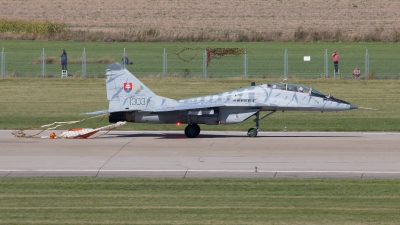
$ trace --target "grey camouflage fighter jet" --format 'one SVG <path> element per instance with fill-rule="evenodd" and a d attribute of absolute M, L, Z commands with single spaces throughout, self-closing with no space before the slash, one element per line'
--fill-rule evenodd
<path fill-rule="evenodd" d="M 113 123 L 121 121 L 144 123 L 175 124 L 186 123 L 185 134 L 188 138 L 194 138 L 198 136 L 200 132 L 200 126 L 197 124 L 215 125 L 224 124 L 233 124 L 241 122 L 255 115 L 255 126 L 249 129 L 247 133 L 248 137 L 256 137 L 259 130 L 259 121 L 278 111 L 339 111 L 357 109 L 357 106 L 348 102 L 335 98 L 330 95 L 326 95 L 310 87 L 300 84 L 286 83 L 282 82 L 256 85 L 253 82 L 251 86 L 214 94 L 198 97 L 179 100 L 175 100 L 160 96 L 155 94 L 132 74 L 120 64 L 116 62 L 107 66 L 106 71 L 107 80 L 106 81 L 107 97 L 109 101 L 109 109 L 90 113 L 89 114 L 109 113 L 109 122 Z M 260 111 L 269 111 L 269 113 L 260 118 Z"/>

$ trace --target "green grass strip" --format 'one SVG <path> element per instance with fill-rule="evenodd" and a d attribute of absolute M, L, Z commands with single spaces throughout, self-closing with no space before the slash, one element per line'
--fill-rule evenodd
<path fill-rule="evenodd" d="M 160 178 L 149 179 L 139 178 L 93 178 L 89 177 L 73 178 L 0 178 L 0 224 L 378 224 L 397 224 L 400 219 L 400 180 L 370 179 L 251 179 L 188 179 Z"/>

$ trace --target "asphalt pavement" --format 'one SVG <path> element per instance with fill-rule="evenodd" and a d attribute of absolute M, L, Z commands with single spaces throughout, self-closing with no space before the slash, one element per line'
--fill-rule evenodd
<path fill-rule="evenodd" d="M 0 135 L 0 176 L 5 177 L 56 176 L 130 177 L 185 177 L 189 178 L 204 177 L 248 177 L 283 178 L 400 178 L 400 133 L 344 132 L 260 132 L 257 138 L 246 137 L 246 132 L 219 132 L 203 131 L 197 138 L 186 138 L 182 131 L 113 131 L 97 138 L 89 139 L 60 139 L 18 138 L 12 135 L 10 130 L 1 130 Z M 33 133 L 37 131 L 27 131 Z"/>

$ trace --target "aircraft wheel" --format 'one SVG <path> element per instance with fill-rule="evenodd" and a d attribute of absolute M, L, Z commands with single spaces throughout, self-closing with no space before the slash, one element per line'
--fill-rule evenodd
<path fill-rule="evenodd" d="M 250 128 L 247 133 L 248 136 L 251 137 L 256 137 L 258 133 L 257 129 L 253 128 Z"/>
<path fill-rule="evenodd" d="M 195 136 L 199 135 L 201 130 L 199 125 L 197 124 L 193 124 L 193 125 L 196 129 L 197 135 Z"/>
<path fill-rule="evenodd" d="M 197 137 L 200 131 L 199 127 L 195 125 L 188 125 L 185 129 L 185 135 L 189 138 L 193 138 Z"/>

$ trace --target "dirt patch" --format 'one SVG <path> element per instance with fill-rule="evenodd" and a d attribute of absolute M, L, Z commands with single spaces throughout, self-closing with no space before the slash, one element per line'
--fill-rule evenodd
<path fill-rule="evenodd" d="M 12 0 L 0 0 L 0 14 L 2 18 L 13 18 L 35 20 L 46 20 L 66 23 L 70 29 L 77 30 L 102 31 L 133 33 L 148 33 L 156 35 L 183 36 L 193 35 L 198 36 L 230 36 L 256 33 L 278 37 L 294 37 L 295 33 L 300 29 L 317 32 L 326 31 L 337 34 L 351 36 L 363 35 L 387 36 L 400 35 L 396 28 L 400 22 L 400 1 L 386 0 L 337 0 L 333 1 L 317 0 L 207 0 L 200 1 L 190 0 L 137 0 L 133 1 L 119 0 L 108 1 L 96 0 Z"/>

